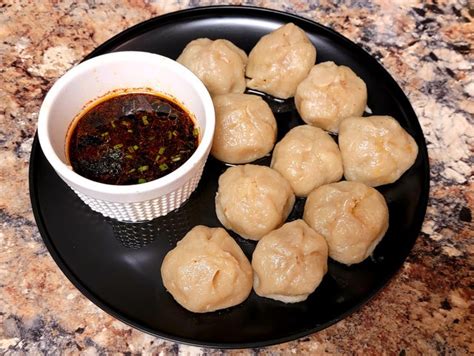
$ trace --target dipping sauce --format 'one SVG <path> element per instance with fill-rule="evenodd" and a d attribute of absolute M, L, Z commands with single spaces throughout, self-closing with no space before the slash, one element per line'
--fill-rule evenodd
<path fill-rule="evenodd" d="M 148 93 L 122 93 L 99 102 L 76 120 L 69 130 L 66 151 L 70 163 L 74 171 L 84 177 L 98 182 L 115 185 L 127 185 L 144 183 L 164 176 L 180 167 L 195 151 L 198 145 L 198 130 L 188 112 L 172 101 L 164 97 Z"/>

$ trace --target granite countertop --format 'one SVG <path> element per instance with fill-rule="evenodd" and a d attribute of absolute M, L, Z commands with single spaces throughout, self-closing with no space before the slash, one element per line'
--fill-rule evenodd
<path fill-rule="evenodd" d="M 381 354 L 474 354 L 473 288 L 473 257 L 474 249 L 472 215 L 474 196 L 472 175 L 473 151 L 474 78 L 473 74 L 474 4 L 468 1 L 438 0 L 427 1 L 405 0 L 346 1 L 248 0 L 245 4 L 274 8 L 301 15 L 331 27 L 364 47 L 384 65 L 407 94 L 420 120 L 428 145 L 431 169 L 431 191 L 426 217 L 420 235 L 404 266 L 383 291 L 356 313 L 321 332 L 293 342 L 251 351 L 326 354 Z M 130 26 L 160 14 L 190 7 L 225 2 L 184 0 L 170 1 L 32 1 L 7 1 L 0 2 L 0 305 L 0 354 L 47 353 L 184 353 L 223 352 L 176 344 L 150 336 L 127 326 L 105 313 L 85 298 L 64 276 L 46 250 L 33 219 L 28 190 L 28 163 L 40 105 L 45 94 L 57 78 L 102 42 Z M 242 4 L 236 0 L 231 4 Z"/>

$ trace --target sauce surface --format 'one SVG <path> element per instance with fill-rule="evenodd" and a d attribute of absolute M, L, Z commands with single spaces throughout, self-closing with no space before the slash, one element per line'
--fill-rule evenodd
<path fill-rule="evenodd" d="M 146 93 L 128 93 L 115 96 L 98 103 L 78 118 L 68 134 L 67 153 L 72 169 L 82 176 L 98 182 L 116 185 L 127 185 L 144 183 L 161 177 L 175 170 L 185 162 L 194 152 L 198 145 L 198 130 L 189 114 L 177 104 L 166 98 L 157 95 Z"/>

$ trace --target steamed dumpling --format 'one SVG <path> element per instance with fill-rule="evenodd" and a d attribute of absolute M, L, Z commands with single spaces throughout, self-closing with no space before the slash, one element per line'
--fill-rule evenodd
<path fill-rule="evenodd" d="M 383 196 L 376 190 L 361 183 L 355 182 L 342 181 L 342 182 L 327 184 L 316 189 L 308 196 L 304 210 L 304 220 L 317 232 L 324 236 L 329 246 L 329 256 L 338 262 L 349 265 L 361 262 L 369 256 L 383 237 L 388 229 L 389 214 L 387 205 Z"/>
<path fill-rule="evenodd" d="M 298 85 L 308 74 L 316 59 L 316 50 L 304 31 L 292 23 L 289 23 L 262 37 L 251 51 L 249 57 L 246 74 L 249 79 L 247 83 L 247 87 L 267 93 L 276 97 L 286 99 L 294 96 Z"/>
<path fill-rule="evenodd" d="M 239 304 L 245 300 L 251 292 L 253 272 L 250 263 L 240 248 L 223 228 L 211 228 L 204 226 L 197 226 L 190 230 L 174 249 L 167 253 L 161 267 L 161 273 L 164 286 L 177 302 L 189 311 L 200 313 L 209 312 L 233 306 Z"/>
<path fill-rule="evenodd" d="M 373 116 L 369 117 L 355 117 L 344 120 L 340 127 L 339 144 L 343 160 L 345 179 L 353 181 L 360 181 L 372 187 L 392 183 L 399 179 L 401 175 L 411 167 L 415 161 L 418 153 L 418 147 L 415 141 L 400 125 L 395 119 L 389 116 Z"/>
<path fill-rule="evenodd" d="M 207 38 L 202 38 L 191 41 L 185 48 L 176 60 L 191 70 L 204 83 L 211 95 L 230 93 L 243 93 L 246 87 L 245 78 L 245 68 L 247 61 L 247 54 L 228 40 L 220 39 L 213 41 Z"/>
<path fill-rule="evenodd" d="M 225 227 L 234 231 L 242 237 L 253 240 L 258 240 L 266 234 L 282 225 L 293 208 L 295 197 L 289 183 L 276 171 L 268 167 L 248 164 L 229 168 L 219 178 L 219 184 L 216 196 L 216 213 L 219 220 Z"/>
<path fill-rule="evenodd" d="M 281 173 L 287 180 L 290 184 L 295 192 L 296 196 L 305 197 L 315 188 L 324 184 L 338 181 L 342 178 L 343 170 L 341 154 L 335 141 L 325 132 L 319 128 L 306 125 L 302 125 L 291 129 L 276 146 L 273 152 L 271 167 Z"/>
<path fill-rule="evenodd" d="M 216 114 L 216 126 L 211 154 L 219 160 L 229 163 L 248 163 L 264 156 L 271 151 L 276 140 L 277 126 L 275 118 L 268 104 L 259 96 L 244 94 L 225 94 L 213 97 L 213 101 Z"/>
<path fill-rule="evenodd" d="M 296 91 L 295 100 L 295 104 L 298 112 L 303 120 L 310 125 L 316 126 L 331 132 L 337 133 L 341 121 L 347 117 L 356 116 L 361 116 L 365 109 L 367 101 L 367 90 L 366 85 L 363 80 L 356 75 L 351 69 L 343 65 L 339 66 L 332 62 L 324 62 L 314 66 L 307 77 L 299 85 Z"/>
<path fill-rule="evenodd" d="M 277 300 L 287 303 L 293 303 L 303 301 L 318 287 L 327 271 L 328 248 L 325 239 L 313 230 L 302 220 L 297 220 L 286 224 L 264 236 L 258 243 L 254 251 L 252 259 L 252 265 L 254 272 L 254 290 L 260 296 Z"/>

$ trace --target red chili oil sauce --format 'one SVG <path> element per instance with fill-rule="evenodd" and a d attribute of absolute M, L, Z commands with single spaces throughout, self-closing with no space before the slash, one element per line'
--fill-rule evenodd
<path fill-rule="evenodd" d="M 195 151 L 198 145 L 198 130 L 188 112 L 170 99 L 150 93 L 122 93 L 99 102 L 85 112 L 77 119 L 69 130 L 66 151 L 73 170 L 82 176 L 98 182 L 115 185 L 127 185 L 144 183 L 164 176 L 180 167 Z"/>

